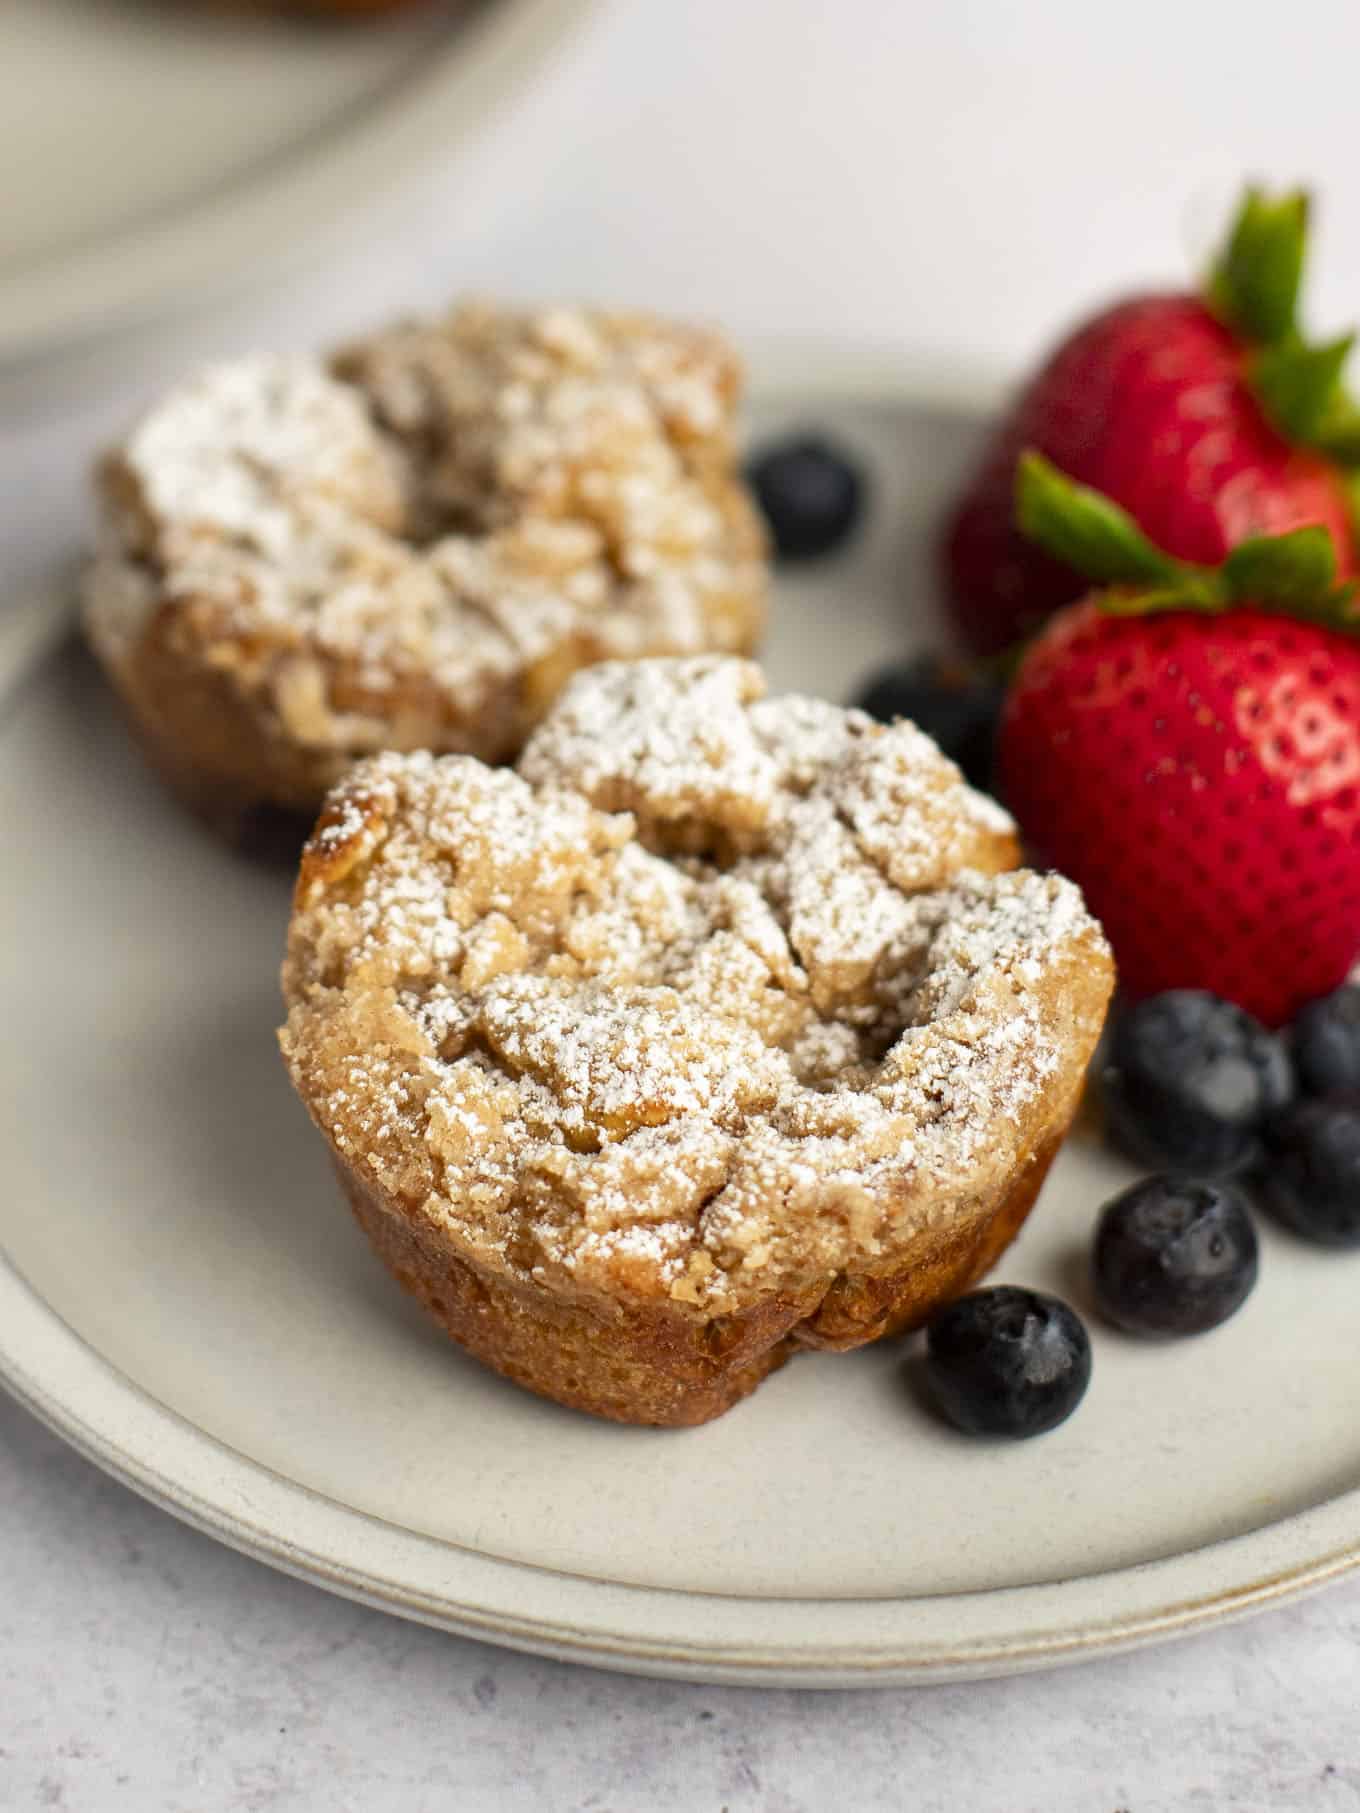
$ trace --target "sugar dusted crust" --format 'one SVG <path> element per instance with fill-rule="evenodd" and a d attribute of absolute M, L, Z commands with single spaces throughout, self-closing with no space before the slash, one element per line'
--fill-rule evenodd
<path fill-rule="evenodd" d="M 213 368 L 169 395 L 104 462 L 100 476 L 101 538 L 86 588 L 88 633 L 154 760 L 194 803 L 224 819 L 262 804 L 312 811 L 353 760 L 385 748 L 466 751 L 492 762 L 513 757 L 568 675 L 591 661 L 648 654 L 750 650 L 762 629 L 766 578 L 762 534 L 735 471 L 732 429 L 740 372 L 719 335 L 635 315 L 465 306 L 444 319 L 391 329 L 342 352 L 330 364 L 261 358 Z"/>
<path fill-rule="evenodd" d="M 388 1261 L 464 1344 L 535 1389 L 625 1421 L 684 1422 L 719 1413 L 798 1342 L 847 1347 L 918 1319 L 990 1263 L 1021 1221 L 1071 1116 L 1113 981 L 1108 949 L 1071 883 L 1019 870 L 1013 825 L 908 723 L 888 728 L 810 698 L 765 699 L 759 670 L 742 661 L 712 658 L 604 665 L 574 678 L 511 772 L 455 757 L 381 755 L 335 790 L 304 856 L 285 970 L 284 1052 L 297 1087 L 336 1155 L 354 1208 Z"/>

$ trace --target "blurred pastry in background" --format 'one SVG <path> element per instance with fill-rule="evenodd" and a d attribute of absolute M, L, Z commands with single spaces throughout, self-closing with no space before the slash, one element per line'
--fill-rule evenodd
<path fill-rule="evenodd" d="M 314 815 L 324 793 L 356 759 L 384 749 L 471 753 L 491 763 L 512 760 L 567 678 L 605 658 L 753 650 L 763 626 L 767 580 L 764 533 L 737 470 L 733 423 L 742 380 L 736 354 L 719 334 L 638 314 L 470 305 L 360 341 L 328 362 L 260 357 L 211 368 L 171 392 L 98 467 L 99 547 L 86 579 L 86 630 L 150 759 L 186 802 L 228 834 L 247 832 L 262 808 Z"/>
<path fill-rule="evenodd" d="M 285 0 L 286 10 L 312 14 L 327 14 L 348 18 L 359 18 L 384 14 L 427 3 L 427 0 Z"/>
<path fill-rule="evenodd" d="M 359 21 L 384 16 L 401 11 L 412 11 L 432 5 L 432 0 L 211 0 L 218 10 L 247 10 Z"/>

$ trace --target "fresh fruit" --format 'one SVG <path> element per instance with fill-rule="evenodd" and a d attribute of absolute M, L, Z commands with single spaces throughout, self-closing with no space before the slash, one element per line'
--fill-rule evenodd
<path fill-rule="evenodd" d="M 1303 340 L 1295 320 L 1306 243 L 1307 201 L 1301 193 L 1272 198 L 1250 189 L 1202 294 L 1161 294 L 1128 300 L 1096 316 L 1064 340 L 1028 385 L 990 443 L 948 526 L 943 552 L 944 583 L 958 628 L 969 646 L 983 655 L 1008 648 L 1084 590 L 1081 573 L 1018 535 L 1011 510 L 1016 464 L 1024 448 L 1036 448 L 1068 475 L 1109 495 L 1133 516 L 1154 543 L 1183 560 L 1214 565 L 1243 539 L 1320 523 L 1333 537 L 1340 571 L 1350 573 L 1357 559 L 1348 492 L 1348 471 L 1360 458 L 1357 417 L 1340 384 L 1350 338 L 1313 346 Z"/>
<path fill-rule="evenodd" d="M 1314 1096 L 1360 1093 L 1360 986 L 1346 984 L 1331 994 L 1306 1004 L 1298 1013 L 1292 1029 L 1293 1055 L 1301 1089 Z"/>
<path fill-rule="evenodd" d="M 1258 1241 L 1245 1202 L 1233 1187 L 1195 1179 L 1155 1176 L 1141 1181 L 1106 1203 L 1099 1218 L 1092 1255 L 1092 1279 L 1098 1306 L 1108 1319 L 1131 1333 L 1186 1336 L 1216 1327 L 1239 1309 L 1255 1285 L 1258 1272 Z"/>
<path fill-rule="evenodd" d="M 1360 947 L 1360 631 L 1349 587 L 1338 586 L 1331 539 L 1319 527 L 1241 543 L 1217 570 L 1176 561 L 1152 545 L 1116 505 L 1067 480 L 1037 455 L 1026 455 L 1018 471 L 1018 513 L 1025 531 L 1110 586 L 1062 612 L 1041 632 L 1020 663 L 1002 719 L 998 767 L 1002 793 L 1035 848 L 1081 885 L 1112 942 L 1125 991 L 1134 997 L 1187 986 L 1230 998 L 1272 1027 L 1345 980 Z"/>
<path fill-rule="evenodd" d="M 858 520 L 864 502 L 865 482 L 858 466 L 849 455 L 818 435 L 802 435 L 777 442 L 758 452 L 748 466 L 748 480 L 770 528 L 778 558 L 791 561 L 809 559 L 830 552 L 846 538 Z"/>
<path fill-rule="evenodd" d="M 1263 1206 L 1281 1223 L 1310 1242 L 1329 1247 L 1360 1247 L 1360 1094 L 1324 1100 L 1301 1100 L 1272 1123 L 1267 1132 L 1266 1151 L 1254 1184 Z"/>
<path fill-rule="evenodd" d="M 944 1416 L 967 1434 L 1023 1438 L 1050 1430 L 1069 1416 L 1084 1395 L 1091 1372 L 1091 1350 L 1086 1328 L 1073 1310 L 1059 1299 L 1029 1290 L 998 1285 L 967 1294 L 939 1312 L 928 1328 L 926 1374 Z"/>
<path fill-rule="evenodd" d="M 1295 1084 L 1284 1043 L 1237 1006 L 1200 990 L 1173 990 L 1144 1000 L 1126 1009 L 1115 1021 L 1101 1082 L 1108 1128 L 1115 1141 L 1135 1159 L 1154 1168 L 1202 1178 L 1234 1175 L 1248 1168 L 1259 1157 L 1261 1133 L 1267 1119 L 1290 1102 Z"/>
<path fill-rule="evenodd" d="M 996 733 L 1005 690 L 1000 679 L 939 655 L 927 654 L 883 668 L 868 681 L 853 703 L 883 723 L 906 717 L 928 734 L 959 767 L 971 784 L 985 790 L 992 787 Z"/>

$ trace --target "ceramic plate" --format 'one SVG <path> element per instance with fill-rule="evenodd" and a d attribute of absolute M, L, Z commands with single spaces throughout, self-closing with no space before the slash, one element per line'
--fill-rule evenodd
<path fill-rule="evenodd" d="M 0 170 L 7 172 L 0 238 L 0 361 L 12 361 L 260 271 L 345 219 L 356 203 L 421 159 L 445 156 L 586 10 L 586 0 L 433 0 L 385 20 L 336 25 L 184 0 L 5 0 L 0 12 Z"/>
<path fill-rule="evenodd" d="M 696 1432 L 650 1432 L 601 1424 L 525 1395 L 449 1347 L 380 1269 L 341 1206 L 325 1154 L 288 1087 L 274 1044 L 288 880 L 228 855 L 177 813 L 138 766 L 95 673 L 68 648 L 21 686 L 0 729 L 0 807 L 6 884 L 0 892 L 0 1142 L 7 1183 L 0 1202 L 0 1372 L 19 1397 L 90 1456 L 162 1505 L 253 1555 L 344 1593 L 459 1632 L 605 1666 L 712 1681 L 840 1686 L 977 1676 L 1052 1664 L 1201 1627 L 1317 1584 L 1360 1563 L 1360 1383 L 1353 1330 L 1360 1261 L 1316 1253 L 1265 1229 L 1262 1280 L 1247 1308 L 1224 1328 L 1184 1346 L 1146 1346 L 1096 1327 L 1094 1380 L 1080 1412 L 1052 1435 L 1014 1447 L 975 1445 L 934 1423 L 916 1396 L 909 1343 L 795 1360 L 728 1416 Z M 759 412 L 763 429 L 811 418 L 828 424 L 874 471 L 873 516 L 851 554 L 782 584 L 769 662 L 776 683 L 843 697 L 875 662 L 931 635 L 927 533 L 979 430 L 969 412 L 826 389 L 777 397 Z M 1085 1302 L 1084 1258 L 1093 1211 L 1125 1177 L 1086 1133 L 1072 1140 L 1001 1275 Z"/>

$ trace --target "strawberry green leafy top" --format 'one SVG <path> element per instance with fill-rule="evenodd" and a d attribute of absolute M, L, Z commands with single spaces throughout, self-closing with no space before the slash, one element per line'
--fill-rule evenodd
<path fill-rule="evenodd" d="M 1274 198 L 1257 187 L 1248 187 L 1224 246 L 1209 273 L 1205 288 L 1206 301 L 1227 327 L 1250 347 L 1248 375 L 1257 400 L 1278 431 L 1293 443 L 1311 446 L 1342 465 L 1360 465 L 1360 412 L 1342 384 L 1342 374 L 1355 339 L 1354 333 L 1318 343 L 1307 341 L 1298 323 L 1298 302 L 1307 248 L 1310 205 L 1306 193 L 1292 190 Z"/>
<path fill-rule="evenodd" d="M 1240 607 L 1289 616 L 1352 635 L 1360 635 L 1356 583 L 1338 581 L 1336 551 L 1329 531 L 1317 524 L 1276 536 L 1251 537 L 1239 543 L 1217 568 L 1179 560 L 1153 545 L 1129 514 L 1098 491 L 1069 479 L 1041 454 L 1030 450 L 1021 456 L 1016 475 L 1016 521 L 1025 536 L 1102 587 L 1098 603 L 1110 615 L 1139 616 L 1177 610 L 1217 616 Z"/>

